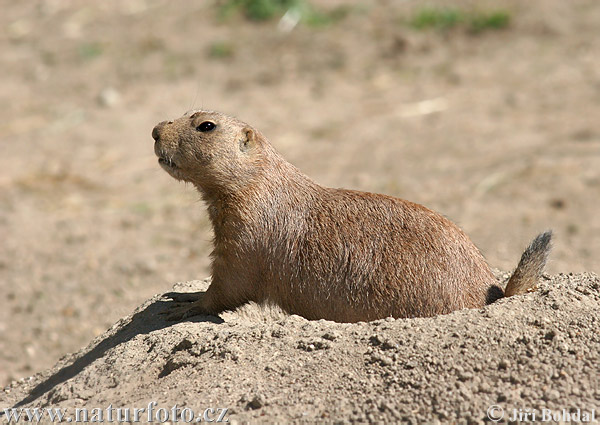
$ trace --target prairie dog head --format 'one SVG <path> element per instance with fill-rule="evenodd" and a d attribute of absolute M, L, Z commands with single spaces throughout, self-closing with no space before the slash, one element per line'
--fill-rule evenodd
<path fill-rule="evenodd" d="M 162 168 L 174 178 L 193 183 L 207 196 L 221 195 L 240 190 L 251 181 L 260 168 L 258 163 L 262 157 L 262 148 L 266 142 L 256 130 L 241 121 L 213 111 L 191 111 L 172 121 L 164 121 L 156 125 L 152 132 L 155 153 Z"/>

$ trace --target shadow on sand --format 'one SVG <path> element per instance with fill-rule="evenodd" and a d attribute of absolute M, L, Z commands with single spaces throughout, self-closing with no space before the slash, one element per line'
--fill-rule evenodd
<path fill-rule="evenodd" d="M 94 345 L 90 345 L 82 355 L 74 360 L 71 364 L 62 368 L 44 381 L 33 388 L 27 397 L 17 403 L 14 407 L 17 408 L 31 403 L 57 386 L 74 377 L 96 360 L 100 358 L 109 350 L 141 334 L 145 334 L 171 326 L 176 322 L 167 321 L 163 313 L 176 303 L 165 298 L 154 298 L 144 305 L 127 320 L 114 331 L 109 331 L 109 336 Z M 192 322 L 210 322 L 219 324 L 224 322 L 221 318 L 213 316 L 194 316 L 185 320 Z M 175 293 L 166 293 L 165 297 L 176 295 Z"/>

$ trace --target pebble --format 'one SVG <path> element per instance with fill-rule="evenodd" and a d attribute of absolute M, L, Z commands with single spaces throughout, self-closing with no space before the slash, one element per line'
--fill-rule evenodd
<path fill-rule="evenodd" d="M 102 90 L 98 96 L 97 100 L 100 106 L 110 108 L 116 106 L 121 100 L 121 96 L 119 92 L 115 89 L 111 87 L 109 87 Z"/>

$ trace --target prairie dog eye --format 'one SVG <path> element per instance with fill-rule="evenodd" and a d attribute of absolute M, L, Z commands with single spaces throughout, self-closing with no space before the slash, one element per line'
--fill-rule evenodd
<path fill-rule="evenodd" d="M 216 128 L 216 124 L 210 121 L 205 121 L 200 124 L 200 125 L 196 127 L 196 130 L 202 132 L 208 132 L 213 130 Z"/>

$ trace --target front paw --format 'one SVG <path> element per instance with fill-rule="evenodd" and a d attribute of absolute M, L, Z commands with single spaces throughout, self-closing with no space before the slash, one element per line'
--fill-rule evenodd
<path fill-rule="evenodd" d="M 205 292 L 169 292 L 164 294 L 163 293 L 163 297 L 171 299 L 177 303 L 195 302 L 200 300 L 203 296 Z"/>
<path fill-rule="evenodd" d="M 199 315 L 206 315 L 207 313 L 199 301 L 197 301 L 191 304 L 189 303 L 176 303 L 172 306 L 171 306 L 166 310 L 160 313 L 161 315 L 165 315 L 167 321 L 180 321 L 185 319 L 191 317 Z"/>

